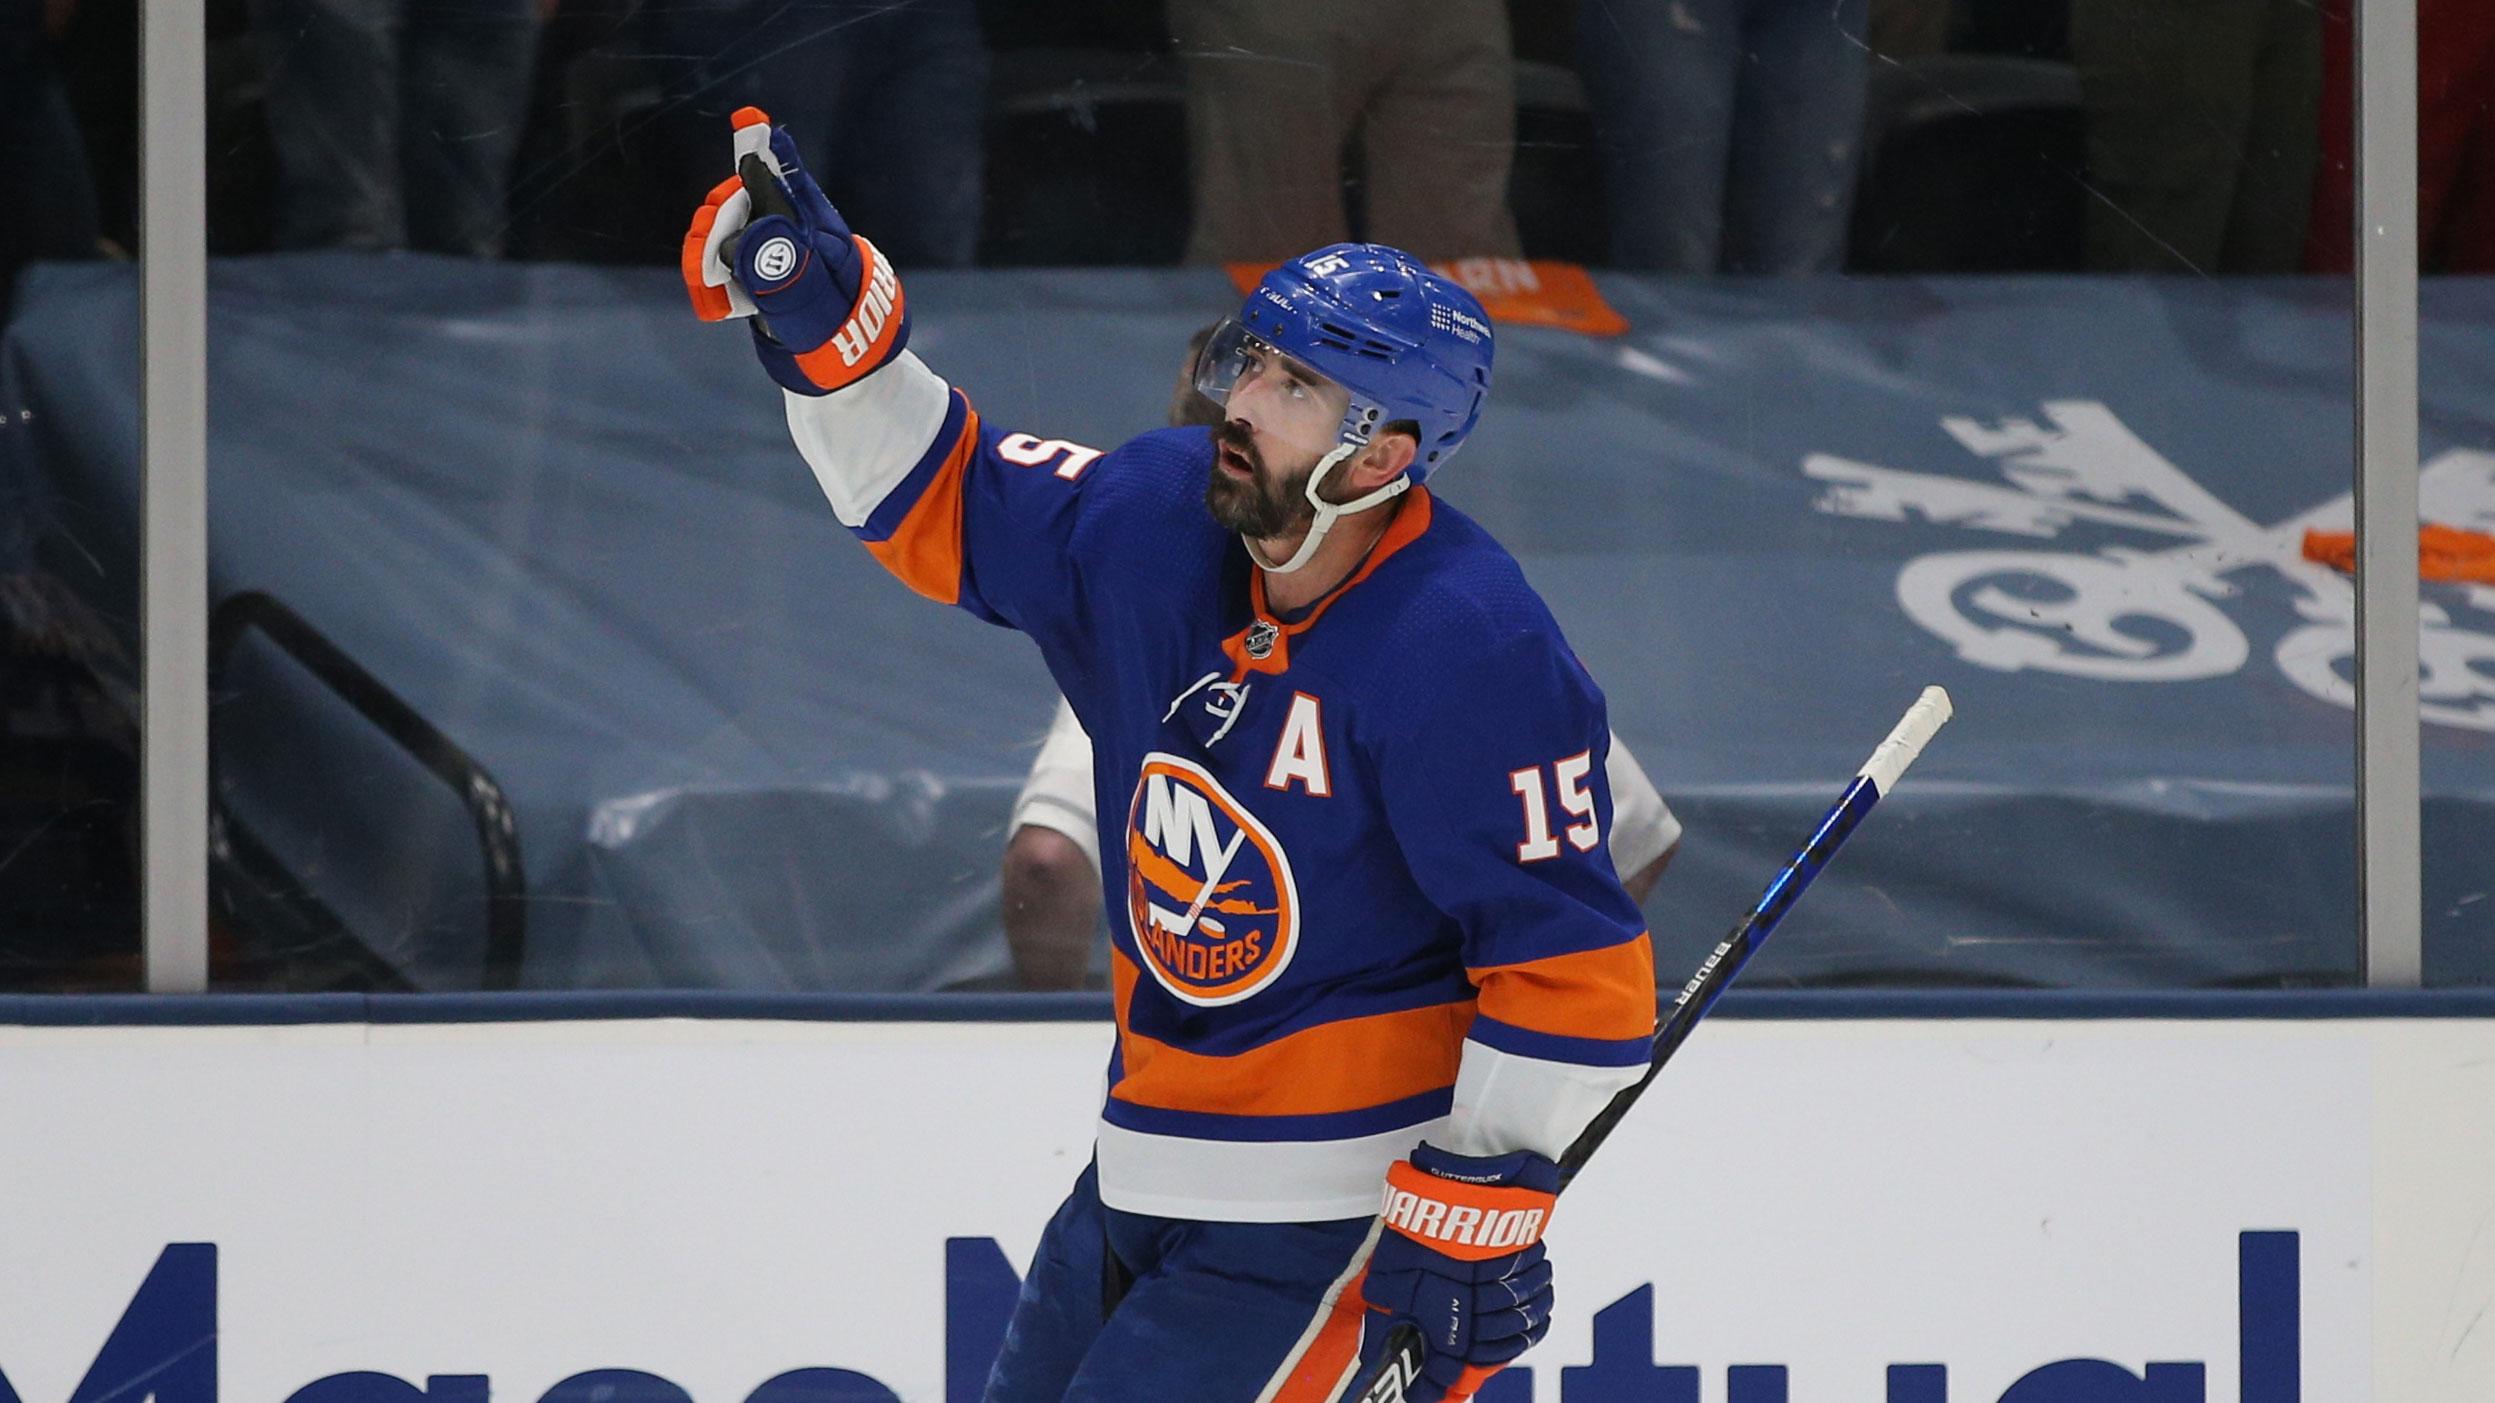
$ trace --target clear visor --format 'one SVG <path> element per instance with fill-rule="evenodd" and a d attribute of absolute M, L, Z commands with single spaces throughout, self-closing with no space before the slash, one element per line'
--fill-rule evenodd
<path fill-rule="evenodd" d="M 1248 418 L 1261 428 L 1319 451 L 1341 440 L 1365 441 L 1377 411 L 1360 403 L 1344 386 L 1258 338 L 1234 317 L 1223 320 L 1208 339 L 1196 363 L 1194 381 L 1197 391 L 1235 417 Z"/>

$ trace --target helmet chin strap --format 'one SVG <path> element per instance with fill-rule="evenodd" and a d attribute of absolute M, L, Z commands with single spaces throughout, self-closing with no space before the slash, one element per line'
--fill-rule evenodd
<path fill-rule="evenodd" d="M 1247 542 L 1251 556 L 1270 575 L 1286 575 L 1301 569 L 1312 558 L 1339 517 L 1357 514 L 1389 501 L 1410 488 L 1409 474 L 1399 474 L 1396 478 L 1351 503 L 1335 504 L 1320 497 L 1320 488 L 1333 467 L 1367 444 L 1347 439 L 1319 461 L 1307 479 L 1303 492 L 1316 513 L 1304 539 L 1288 560 L 1277 565 L 1266 561 L 1251 539 Z"/>

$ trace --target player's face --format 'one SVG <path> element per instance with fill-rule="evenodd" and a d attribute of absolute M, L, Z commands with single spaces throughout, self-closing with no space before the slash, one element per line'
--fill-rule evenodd
<path fill-rule="evenodd" d="M 1306 484 L 1317 463 L 1334 448 L 1349 400 L 1348 392 L 1314 371 L 1252 340 L 1240 351 L 1246 361 L 1226 399 L 1226 420 L 1215 434 L 1216 452 L 1206 491 L 1207 510 L 1225 527 L 1258 539 L 1280 538 L 1307 528 L 1315 512 L 1306 499 Z"/>
<path fill-rule="evenodd" d="M 1314 509 L 1305 498 L 1305 484 L 1322 454 L 1296 454 L 1293 468 L 1278 471 L 1268 460 L 1247 422 L 1233 417 L 1214 430 L 1216 451 L 1206 487 L 1206 507 L 1222 526 L 1251 538 L 1269 539 L 1296 534 L 1313 522 Z"/>

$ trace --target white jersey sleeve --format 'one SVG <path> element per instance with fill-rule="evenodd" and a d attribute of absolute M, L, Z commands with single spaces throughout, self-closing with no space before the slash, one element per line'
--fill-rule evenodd
<path fill-rule="evenodd" d="M 1606 770 L 1614 805 L 1610 847 L 1615 869 L 1624 879 L 1640 871 L 1679 842 L 1683 828 L 1616 730 L 1612 735 Z"/>
<path fill-rule="evenodd" d="M 1091 743 L 1067 701 L 1060 697 L 1050 728 L 1040 747 L 1013 810 L 1010 827 L 1041 826 L 1065 835 L 1083 849 L 1096 871 L 1101 867 Z"/>
<path fill-rule="evenodd" d="M 783 391 L 787 419 L 792 438 L 842 525 L 861 529 L 919 467 L 945 427 L 953 398 L 948 385 L 913 354 L 905 350 L 892 362 L 834 395 L 809 396 Z"/>

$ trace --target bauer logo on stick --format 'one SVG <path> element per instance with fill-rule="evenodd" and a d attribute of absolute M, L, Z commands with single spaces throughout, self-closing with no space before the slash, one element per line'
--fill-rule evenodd
<path fill-rule="evenodd" d="M 1144 761 L 1128 820 L 1128 916 L 1136 946 L 1158 982 L 1183 1001 L 1205 1007 L 1237 1003 L 1268 987 L 1287 967 L 1295 950 L 1300 923 L 1299 897 L 1286 855 L 1273 835 L 1202 767 L 1176 756 L 1154 751 Z"/>

